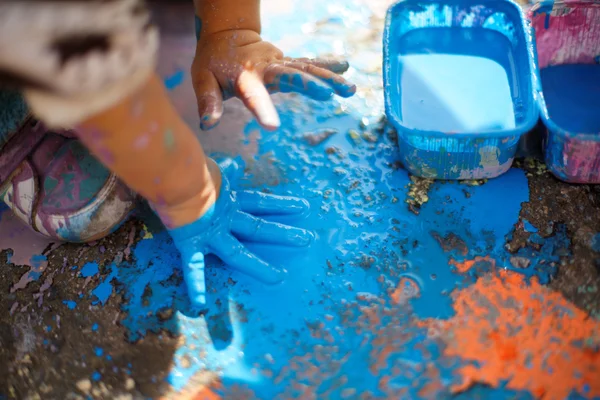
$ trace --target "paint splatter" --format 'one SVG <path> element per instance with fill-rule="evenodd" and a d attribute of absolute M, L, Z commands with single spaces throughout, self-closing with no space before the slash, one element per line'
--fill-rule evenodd
<path fill-rule="evenodd" d="M 89 262 L 85 264 L 80 273 L 82 277 L 86 278 L 91 277 L 99 273 L 99 265 L 95 262 Z"/>
<path fill-rule="evenodd" d="M 65 300 L 63 300 L 63 304 L 65 304 L 70 310 L 74 310 L 76 308 L 77 304 L 75 301 Z"/>
<path fill-rule="evenodd" d="M 171 75 L 164 78 L 164 84 L 167 89 L 167 90 L 172 91 L 183 83 L 185 79 L 185 72 L 180 69 Z"/>
<path fill-rule="evenodd" d="M 562 295 L 539 284 L 537 278 L 532 278 L 528 286 L 522 275 L 500 270 L 483 276 L 473 285 L 453 293 L 455 316 L 448 320 L 426 320 L 430 337 L 442 338 L 447 346 L 443 353 L 449 357 L 460 357 L 472 363 L 457 369 L 462 381 L 452 387 L 453 392 L 462 392 L 478 382 L 499 388 L 505 380 L 507 389 L 528 390 L 536 396 L 548 400 L 563 400 L 575 391 L 589 399 L 600 395 L 600 322 L 590 319 L 587 314 L 568 302 Z"/>

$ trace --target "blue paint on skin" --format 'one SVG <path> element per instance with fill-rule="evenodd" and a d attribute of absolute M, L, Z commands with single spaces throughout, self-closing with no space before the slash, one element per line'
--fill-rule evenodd
<path fill-rule="evenodd" d="M 164 84 L 168 91 L 172 91 L 183 83 L 185 79 L 185 71 L 181 70 L 177 70 L 176 72 L 171 75 L 164 78 Z"/>
<path fill-rule="evenodd" d="M 267 85 L 267 89 L 278 90 L 283 93 L 296 92 L 304 95 L 315 100 L 327 100 L 333 96 L 333 89 L 320 81 L 305 81 L 303 75 L 298 73 L 293 74 L 289 74 L 281 74 L 278 78 L 278 84 L 273 84 Z"/>
<path fill-rule="evenodd" d="M 582 133 L 600 134 L 600 109 L 598 105 L 598 93 L 600 93 L 600 65 L 594 64 L 576 64 L 574 65 L 561 65 L 548 67 L 541 70 L 541 78 L 544 97 L 550 118 L 554 123 L 564 130 L 573 134 Z"/>
<path fill-rule="evenodd" d="M 85 264 L 81 270 L 81 275 L 83 278 L 87 278 L 95 275 L 99 273 L 99 267 L 98 263 L 94 262 L 89 262 Z"/>
<path fill-rule="evenodd" d="M 73 301 L 65 300 L 63 300 L 63 304 L 64 304 L 71 310 L 75 309 L 77 305 L 77 303 Z"/>

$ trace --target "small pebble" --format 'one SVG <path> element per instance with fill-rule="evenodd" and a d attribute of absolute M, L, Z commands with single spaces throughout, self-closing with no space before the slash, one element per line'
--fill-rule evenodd
<path fill-rule="evenodd" d="M 76 384 L 77 389 L 81 391 L 81 392 L 88 395 L 92 387 L 92 384 L 90 380 L 88 379 L 83 379 L 79 381 Z"/>
<path fill-rule="evenodd" d="M 133 390 L 135 387 L 135 382 L 132 378 L 128 377 L 125 382 L 125 389 L 129 391 Z"/>

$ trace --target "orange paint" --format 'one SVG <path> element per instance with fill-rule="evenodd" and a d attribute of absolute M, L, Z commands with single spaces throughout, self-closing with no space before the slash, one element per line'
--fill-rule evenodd
<path fill-rule="evenodd" d="M 214 393 L 211 389 L 205 388 L 195 394 L 192 400 L 220 400 L 221 398 L 220 396 Z"/>
<path fill-rule="evenodd" d="M 443 339 L 446 343 L 445 355 L 478 362 L 478 367 L 472 364 L 463 366 L 458 371 L 463 381 L 451 388 L 455 393 L 465 390 L 475 383 L 487 384 L 496 387 L 506 380 L 508 389 L 529 391 L 536 396 L 547 400 L 563 400 L 574 390 L 590 398 L 600 396 L 600 324 L 565 299 L 561 294 L 541 285 L 533 278 L 528 286 L 521 275 L 507 271 L 501 270 L 484 275 L 471 286 L 453 293 L 455 316 L 449 320 L 426 320 L 430 335 Z M 479 260 L 475 259 L 455 266 L 465 272 Z M 588 393 L 583 393 L 584 387 L 588 387 Z"/>
<path fill-rule="evenodd" d="M 393 304 L 403 304 L 407 302 L 410 298 L 419 297 L 420 293 L 420 289 L 416 282 L 411 279 L 407 278 L 401 278 L 395 290 L 390 294 Z"/>
<path fill-rule="evenodd" d="M 449 264 L 455 267 L 459 273 L 466 273 L 476 265 L 481 262 L 488 262 L 495 266 L 495 261 L 488 256 L 484 257 L 478 256 L 473 259 L 461 261 L 460 262 L 450 258 Z"/>

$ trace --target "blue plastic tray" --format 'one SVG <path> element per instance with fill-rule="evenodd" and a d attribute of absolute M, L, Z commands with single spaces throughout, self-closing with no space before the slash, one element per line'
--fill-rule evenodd
<path fill-rule="evenodd" d="M 442 2 L 407 0 L 396 3 L 388 9 L 384 37 L 384 78 L 386 113 L 397 129 L 401 158 L 404 165 L 412 174 L 423 177 L 441 179 L 479 179 L 496 177 L 509 169 L 514 158 L 520 137 L 534 127 L 538 118 L 538 111 L 535 98 L 538 85 L 533 48 L 532 31 L 519 6 L 508 0 L 450 1 Z"/>

